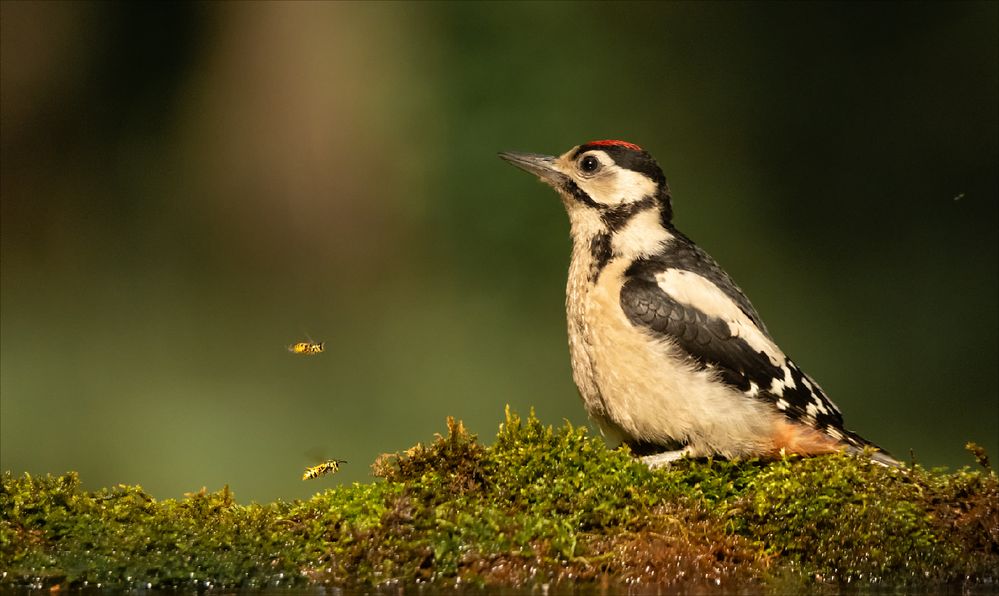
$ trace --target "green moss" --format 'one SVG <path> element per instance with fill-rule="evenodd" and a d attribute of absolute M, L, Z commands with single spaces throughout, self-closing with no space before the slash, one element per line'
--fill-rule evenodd
<path fill-rule="evenodd" d="M 994 472 L 962 470 L 954 473 L 887 469 L 853 457 L 790 458 L 768 462 L 681 461 L 669 469 L 651 471 L 623 450 L 611 450 L 580 428 L 543 426 L 533 415 L 524 420 L 509 412 L 492 446 L 483 446 L 457 422 L 448 420 L 448 434 L 404 453 L 382 456 L 372 468 L 384 480 L 332 489 L 303 502 L 238 505 L 229 490 L 188 494 L 184 500 L 156 501 L 137 487 L 121 486 L 96 492 L 83 491 L 75 474 L 43 478 L 3 476 L 0 507 L 0 586 L 221 587 L 256 587 L 318 584 L 371 586 L 431 582 L 438 586 L 475 585 L 521 586 L 542 583 L 656 584 L 691 589 L 706 586 L 778 586 L 783 590 L 809 583 L 931 584 L 999 581 L 999 483 Z"/>

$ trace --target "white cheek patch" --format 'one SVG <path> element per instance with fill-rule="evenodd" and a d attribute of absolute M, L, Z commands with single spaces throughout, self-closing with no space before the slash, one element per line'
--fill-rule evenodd
<path fill-rule="evenodd" d="M 648 196 L 654 196 L 657 189 L 655 182 L 643 174 L 630 170 L 619 168 L 614 164 L 603 167 L 611 169 L 608 173 L 589 179 L 579 179 L 575 182 L 592 200 L 600 204 L 614 206 L 639 201 Z"/>
<path fill-rule="evenodd" d="M 633 216 L 624 227 L 612 235 L 612 247 L 615 254 L 633 258 L 656 254 L 662 250 L 664 244 L 670 241 L 674 237 L 662 226 L 659 208 L 650 208 Z"/>
<path fill-rule="evenodd" d="M 755 350 L 766 354 L 774 366 L 783 366 L 786 360 L 785 355 L 749 318 L 730 298 L 708 279 L 689 271 L 678 269 L 668 269 L 656 274 L 656 280 L 660 288 L 676 301 L 687 306 L 693 307 L 710 316 L 718 318 L 726 322 L 732 335 L 740 338 Z M 785 371 L 787 375 L 788 386 L 793 386 L 795 382 L 790 377 L 790 371 Z"/>

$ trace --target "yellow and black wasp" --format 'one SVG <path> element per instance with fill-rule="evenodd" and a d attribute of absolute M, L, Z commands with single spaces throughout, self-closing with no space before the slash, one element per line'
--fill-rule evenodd
<path fill-rule="evenodd" d="M 294 343 L 287 347 L 288 351 L 294 354 L 303 355 L 314 355 L 322 353 L 325 348 L 325 342 L 315 342 L 306 333 L 307 340 Z"/>
<path fill-rule="evenodd" d="M 329 474 L 333 474 L 337 472 L 341 463 L 347 463 L 347 460 L 341 460 L 335 459 L 333 460 L 328 460 L 318 465 L 307 468 L 304 473 L 302 479 L 307 480 L 318 478 Z"/>

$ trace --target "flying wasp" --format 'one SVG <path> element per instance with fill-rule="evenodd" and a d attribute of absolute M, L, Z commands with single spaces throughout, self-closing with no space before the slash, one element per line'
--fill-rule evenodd
<path fill-rule="evenodd" d="M 288 346 L 288 351 L 295 354 L 308 355 L 313 355 L 321 353 L 324 351 L 324 342 L 298 342 Z"/>
<path fill-rule="evenodd" d="M 307 341 L 302 341 L 292 344 L 287 347 L 288 351 L 294 354 L 305 355 L 315 355 L 323 352 L 325 347 L 325 342 L 315 342 L 306 333 Z"/>
<path fill-rule="evenodd" d="M 320 464 L 307 468 L 302 477 L 303 481 L 321 477 L 329 474 L 333 474 L 337 472 L 341 463 L 347 463 L 346 460 L 328 460 Z"/>

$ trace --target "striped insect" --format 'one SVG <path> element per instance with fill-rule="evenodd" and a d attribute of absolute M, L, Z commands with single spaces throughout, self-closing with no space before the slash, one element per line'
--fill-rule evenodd
<path fill-rule="evenodd" d="M 347 463 L 346 460 L 335 460 L 328 460 L 318 465 L 307 468 L 304 473 L 302 479 L 305 480 L 309 480 L 336 473 L 339 469 L 339 465 L 342 463 Z"/>
<path fill-rule="evenodd" d="M 306 333 L 307 341 L 300 341 L 292 344 L 287 347 L 288 351 L 297 355 L 314 355 L 322 353 L 325 348 L 325 342 L 316 342 Z"/>

